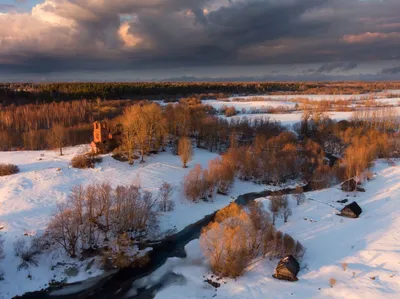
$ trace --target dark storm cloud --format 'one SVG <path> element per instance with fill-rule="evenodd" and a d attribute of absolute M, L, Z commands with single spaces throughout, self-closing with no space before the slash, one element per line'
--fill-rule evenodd
<path fill-rule="evenodd" d="M 334 62 L 332 63 L 324 64 L 319 68 L 315 71 L 318 73 L 330 73 L 334 71 L 346 71 L 351 70 L 357 67 L 358 65 L 357 63 L 353 62 Z"/>
<path fill-rule="evenodd" d="M 391 74 L 389 75 L 399 74 L 400 72 L 400 66 L 395 66 L 397 67 L 388 68 L 384 68 L 381 73 L 384 74 Z"/>
<path fill-rule="evenodd" d="M 52 71 L 85 70 L 109 70 L 142 69 L 196 66 L 308 63 L 321 63 L 321 67 L 313 69 L 317 73 L 347 72 L 356 68 L 360 62 L 397 58 L 400 35 L 400 18 L 397 13 L 400 8 L 400 0 L 377 1 L 339 0 L 178 0 L 108 0 L 95 2 L 87 0 L 61 1 L 43 0 L 42 4 L 36 7 L 31 15 L 0 15 L 0 70 L 18 72 L 33 72 L 44 73 Z"/>

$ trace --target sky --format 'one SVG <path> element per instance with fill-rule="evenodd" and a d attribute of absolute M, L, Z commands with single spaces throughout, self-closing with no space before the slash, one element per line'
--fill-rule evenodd
<path fill-rule="evenodd" d="M 223 81 L 280 80 L 294 81 L 363 80 L 400 80 L 400 0 L 0 0 L 0 81 L 82 81 L 219 80 Z"/>

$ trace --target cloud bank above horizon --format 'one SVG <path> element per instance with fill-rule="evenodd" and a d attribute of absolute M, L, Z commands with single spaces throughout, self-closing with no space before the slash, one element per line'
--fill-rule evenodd
<path fill-rule="evenodd" d="M 395 79 L 400 78 L 400 15 L 400 1 L 396 0 L 66 0 L 14 1 L 10 0 L 0 6 L 0 74 L 0 78 L 23 78 L 25 74 L 37 74 L 42 78 L 54 73 L 68 79 L 68 74 L 83 72 L 89 77 L 93 74 L 112 74 L 127 72 L 139 78 L 141 73 L 147 73 L 148 79 L 189 76 L 216 77 L 215 68 L 220 77 L 245 76 L 287 76 L 313 78 L 321 74 L 321 78 L 362 78 L 367 75 L 372 78 Z M 289 65 L 300 66 L 293 73 Z"/>

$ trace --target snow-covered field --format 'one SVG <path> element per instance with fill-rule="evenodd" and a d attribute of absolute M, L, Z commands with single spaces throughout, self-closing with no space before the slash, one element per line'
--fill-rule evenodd
<path fill-rule="evenodd" d="M 214 100 L 206 100 L 202 103 L 209 105 L 218 110 L 225 106 L 229 107 L 233 107 L 237 110 L 242 111 L 240 110 L 244 109 L 248 111 L 252 109 L 264 109 L 278 107 L 283 107 L 287 109 L 291 109 L 295 108 L 296 104 L 297 103 L 282 101 L 276 101 L 272 100 L 268 101 L 251 101 L 247 102 L 229 101 L 229 102 Z"/>
<path fill-rule="evenodd" d="M 115 160 L 109 155 L 105 155 L 102 162 L 93 169 L 74 169 L 69 166 L 71 159 L 77 154 L 88 150 L 87 146 L 79 146 L 65 149 L 65 156 L 59 156 L 55 151 L 42 151 L 0 152 L 0 163 L 10 163 L 17 164 L 20 169 L 20 173 L 10 176 L 0 177 L 0 229 L 0 233 L 5 239 L 6 258 L 0 263 L 0 267 L 5 273 L 5 280 L 0 282 L 0 298 L 9 298 L 16 295 L 46 287 L 48 282 L 53 278 L 59 281 L 66 277 L 64 270 L 74 263 L 80 270 L 77 276 L 69 277 L 68 282 L 79 281 L 102 273 L 94 267 L 89 271 L 85 271 L 88 262 L 77 264 L 60 252 L 55 252 L 50 255 L 41 256 L 38 267 L 31 267 L 27 270 L 23 269 L 18 271 L 19 258 L 15 257 L 13 253 L 13 243 L 25 234 L 30 235 L 41 233 L 44 229 L 56 207 L 56 203 L 66 199 L 72 187 L 76 185 L 109 182 L 114 186 L 135 183 L 139 182 L 142 188 L 157 194 L 159 188 L 164 181 L 172 184 L 174 188 L 172 199 L 176 202 L 174 211 L 166 213 L 160 215 L 160 225 L 162 229 L 174 229 L 181 230 L 187 225 L 196 221 L 208 214 L 227 205 L 233 199 L 229 196 L 216 196 L 214 203 L 207 203 L 203 202 L 196 204 L 190 203 L 183 198 L 181 191 L 181 185 L 184 175 L 197 163 L 207 168 L 208 161 L 215 158 L 217 154 L 202 150 L 196 150 L 188 169 L 182 168 L 179 157 L 167 152 L 146 158 L 146 163 L 137 163 L 133 166 Z M 235 196 L 252 191 L 261 191 L 263 187 L 248 183 L 237 182 L 230 195 Z M 68 264 L 54 267 L 60 261 Z M 28 279 L 28 274 L 33 277 Z"/>
<path fill-rule="evenodd" d="M 205 276 L 210 276 L 197 239 L 186 246 L 188 255 L 186 259 L 169 259 L 166 264 L 144 282 L 156 281 L 164 272 L 171 271 L 184 276 L 178 282 L 162 289 L 157 295 L 156 299 L 227 298 L 231 299 L 292 298 L 337 298 L 354 299 L 399 298 L 400 290 L 400 166 L 390 166 L 382 161 L 377 163 L 373 170 L 377 174 L 373 180 L 365 184 L 366 193 L 348 194 L 349 203 L 354 200 L 358 202 L 364 211 L 358 219 L 343 218 L 336 215 L 337 209 L 341 209 L 343 205 L 336 202 L 347 197 L 338 187 L 307 194 L 307 198 L 312 198 L 298 207 L 292 202 L 293 215 L 285 225 L 281 218 L 277 223 L 278 229 L 291 235 L 306 247 L 306 253 L 301 263 L 301 270 L 298 276 L 299 281 L 294 283 L 276 280 L 271 277 L 278 260 L 262 259 L 254 262 L 243 276 L 236 280 L 222 279 L 220 288 L 215 289 L 203 281 Z M 336 279 L 336 284 L 331 288 L 328 281 L 332 278 Z M 260 201 L 267 203 L 269 199 L 261 198 Z M 345 271 L 343 267 L 343 262 L 348 265 Z"/>
<path fill-rule="evenodd" d="M 301 116 L 302 116 L 301 112 L 297 112 L 293 113 L 271 114 L 266 113 L 262 114 L 242 114 L 231 117 L 228 118 L 224 116 L 219 116 L 231 120 L 242 118 L 246 118 L 250 120 L 261 118 L 268 118 L 274 121 L 280 121 L 282 125 L 287 126 L 291 126 L 301 121 Z M 328 112 L 331 119 L 336 121 L 347 120 L 351 118 L 353 113 L 351 112 Z"/>

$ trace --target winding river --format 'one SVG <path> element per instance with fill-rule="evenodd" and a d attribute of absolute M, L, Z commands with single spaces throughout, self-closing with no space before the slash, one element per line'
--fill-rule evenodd
<path fill-rule="evenodd" d="M 66 285 L 62 289 L 54 291 L 49 289 L 25 294 L 15 298 L 25 298 L 40 299 L 44 298 L 85 299 L 94 299 L 127 298 L 128 291 L 131 290 L 133 282 L 150 274 L 161 266 L 171 257 L 185 257 L 186 255 L 184 248 L 188 243 L 195 239 L 199 238 L 202 228 L 209 224 L 214 219 L 216 212 L 208 215 L 198 221 L 189 225 L 179 232 L 173 235 L 169 236 L 159 243 L 153 246 L 153 250 L 149 252 L 150 262 L 145 266 L 141 268 L 131 268 L 123 269 L 99 278 L 94 278 L 78 283 Z M 290 188 L 277 191 L 269 191 L 257 192 L 240 195 L 235 201 L 238 205 L 244 206 L 255 199 L 272 195 L 277 192 L 288 194 L 294 193 L 295 189 Z M 142 292 L 130 298 L 152 298 L 149 294 L 147 297 L 144 293 L 152 291 L 146 289 L 146 292 Z M 303 187 L 305 192 L 313 191 L 310 184 Z M 157 285 L 151 287 L 157 289 L 163 285 Z"/>

